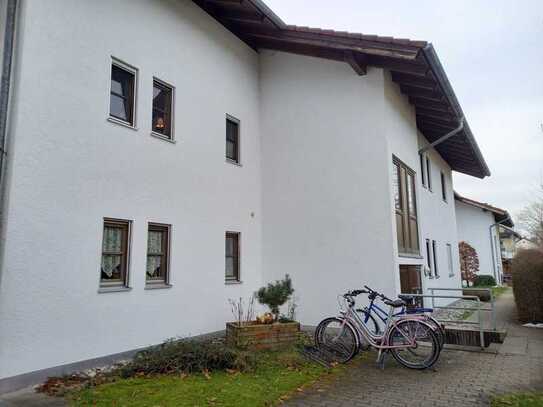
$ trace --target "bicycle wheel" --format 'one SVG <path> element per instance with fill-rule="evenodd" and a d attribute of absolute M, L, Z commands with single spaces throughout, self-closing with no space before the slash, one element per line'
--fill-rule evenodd
<path fill-rule="evenodd" d="M 434 333 L 435 333 L 438 339 L 438 342 L 440 346 L 440 350 L 441 348 L 442 350 L 445 343 L 445 333 L 444 329 L 440 323 L 437 320 L 430 316 L 427 316 L 427 318 L 426 322 L 434 329 Z"/>
<path fill-rule="evenodd" d="M 399 363 L 408 368 L 415 369 L 425 369 L 431 367 L 437 360 L 441 351 L 437 336 L 431 326 L 427 323 L 417 320 L 402 320 L 391 328 L 387 336 L 387 341 L 389 346 L 401 346 L 399 347 L 390 349 L 390 353 Z M 414 344 L 414 347 L 409 347 L 410 344 Z"/>
<path fill-rule="evenodd" d="M 357 335 L 353 328 L 348 324 L 344 323 L 342 319 L 335 317 L 330 317 L 320 322 L 315 332 L 315 345 L 324 353 L 327 358 L 340 363 L 345 363 L 352 359 L 358 352 L 358 344 Z"/>

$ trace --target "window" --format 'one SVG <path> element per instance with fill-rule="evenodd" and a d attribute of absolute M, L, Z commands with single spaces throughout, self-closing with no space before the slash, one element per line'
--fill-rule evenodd
<path fill-rule="evenodd" d="M 428 239 L 426 239 L 426 259 L 428 270 L 428 272 L 430 277 L 434 277 L 433 276 L 432 269 L 433 271 L 432 262 L 431 247 L 430 240 Z"/>
<path fill-rule="evenodd" d="M 426 158 L 426 174 L 427 186 L 429 191 L 432 191 L 432 186 L 431 167 L 431 162 L 427 155 Z"/>
<path fill-rule="evenodd" d="M 102 248 L 101 272 L 100 283 L 101 287 L 124 287 L 128 286 L 129 241 L 130 229 L 130 221 L 109 219 L 104 220 Z"/>
<path fill-rule="evenodd" d="M 236 119 L 230 116 L 227 116 L 226 121 L 226 156 L 227 160 L 237 163 L 239 163 L 239 120 Z"/>
<path fill-rule="evenodd" d="M 173 98 L 174 88 L 161 81 L 154 79 L 153 84 L 152 120 L 152 131 L 157 134 L 169 140 L 173 140 L 173 119 L 172 115 L 173 109 Z"/>
<path fill-rule="evenodd" d="M 409 255 L 418 255 L 420 251 L 419 247 L 418 228 L 415 186 L 415 175 L 413 171 L 396 158 L 393 159 L 393 190 L 395 206 L 398 248 L 400 254 Z"/>
<path fill-rule="evenodd" d="M 449 270 L 449 277 L 455 276 L 454 275 L 453 261 L 452 252 L 452 248 L 451 244 L 448 244 L 446 245 L 447 249 L 448 264 Z"/>
<path fill-rule="evenodd" d="M 441 174 L 441 185 L 442 199 L 445 201 L 447 201 L 447 197 L 446 184 L 445 175 L 442 171 Z"/>
<path fill-rule="evenodd" d="M 125 124 L 132 126 L 135 124 L 135 112 L 136 80 L 137 70 L 117 61 L 113 61 L 111 69 L 110 102 L 110 117 Z"/>
<path fill-rule="evenodd" d="M 239 238 L 240 234 L 235 232 L 226 232 L 225 241 L 225 277 L 226 281 L 240 281 L 240 272 L 239 259 L 240 255 L 239 244 Z"/>
<path fill-rule="evenodd" d="M 433 240 L 432 243 L 433 264 L 434 268 L 433 269 L 433 273 L 436 278 L 439 278 L 439 274 L 437 256 L 437 244 L 435 240 Z"/>
<path fill-rule="evenodd" d="M 146 270 L 146 283 L 149 285 L 156 284 L 167 285 L 169 282 L 169 260 L 170 238 L 170 226 L 150 223 L 148 227 L 147 259 Z"/>
<path fill-rule="evenodd" d="M 426 187 L 426 176 L 425 161 L 425 157 L 423 154 L 419 154 L 420 162 L 420 166 L 421 180 L 423 187 Z"/>

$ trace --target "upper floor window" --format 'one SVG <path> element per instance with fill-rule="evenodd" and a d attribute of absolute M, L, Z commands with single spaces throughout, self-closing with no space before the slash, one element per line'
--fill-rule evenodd
<path fill-rule="evenodd" d="M 440 174 L 441 180 L 441 185 L 442 199 L 445 201 L 447 201 L 447 189 L 445 175 L 442 171 Z"/>
<path fill-rule="evenodd" d="M 418 227 L 416 199 L 415 184 L 415 173 L 398 159 L 394 158 L 393 163 L 393 189 L 395 205 L 397 237 L 399 254 L 418 255 L 420 252 L 419 246 Z"/>
<path fill-rule="evenodd" d="M 129 241 L 130 229 L 130 221 L 110 219 L 104 220 L 103 232 L 102 251 L 100 281 L 101 287 L 124 287 L 128 286 Z"/>
<path fill-rule="evenodd" d="M 239 240 L 240 234 L 236 232 L 226 232 L 225 239 L 225 277 L 226 281 L 235 282 L 240 282 L 240 257 Z"/>
<path fill-rule="evenodd" d="M 115 60 L 113 60 L 111 68 L 110 103 L 110 117 L 115 120 L 119 121 L 130 126 L 135 126 L 135 109 L 136 87 L 137 70 L 134 68 Z"/>
<path fill-rule="evenodd" d="M 169 283 L 169 258 L 170 236 L 170 226 L 168 225 L 150 223 L 148 227 L 147 261 L 146 270 L 146 284 L 154 284 L 158 283 L 163 285 Z"/>
<path fill-rule="evenodd" d="M 173 140 L 173 101 L 174 91 L 173 87 L 168 85 L 161 81 L 154 79 L 153 84 L 152 118 L 152 131 L 157 134 L 169 140 Z"/>
<path fill-rule="evenodd" d="M 420 168 L 421 180 L 423 187 L 426 187 L 427 186 L 426 175 L 426 170 L 425 165 L 426 167 L 425 160 L 425 155 L 423 154 L 419 154 L 420 162 Z"/>
<path fill-rule="evenodd" d="M 425 157 L 426 165 L 426 177 L 427 187 L 429 191 L 432 191 L 432 180 L 431 171 L 432 173 L 431 166 L 431 161 L 428 156 Z"/>
<path fill-rule="evenodd" d="M 226 156 L 227 160 L 237 163 L 241 162 L 240 161 L 239 152 L 239 133 L 240 121 L 230 116 L 227 116 L 226 121 Z"/>

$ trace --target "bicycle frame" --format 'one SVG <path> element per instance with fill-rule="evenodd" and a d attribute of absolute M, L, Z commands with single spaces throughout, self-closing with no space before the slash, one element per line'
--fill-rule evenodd
<path fill-rule="evenodd" d="M 415 337 L 409 338 L 402 330 L 398 330 L 408 342 L 407 344 L 397 345 L 388 345 L 388 337 L 392 329 L 397 326 L 397 322 L 393 317 L 393 307 L 390 308 L 383 335 L 375 335 L 369 330 L 364 322 L 356 312 L 354 311 L 352 306 L 348 306 L 346 311 L 341 312 L 342 325 L 341 326 L 343 330 L 345 324 L 349 324 L 353 329 L 357 335 L 358 346 L 360 346 L 360 338 L 362 337 L 373 347 L 380 350 L 379 351 L 396 348 L 413 348 L 417 347 Z"/>
<path fill-rule="evenodd" d="M 385 325 L 389 316 L 385 310 L 384 310 L 375 303 L 375 298 L 373 298 L 368 307 L 363 308 L 367 312 L 363 321 L 365 323 L 369 322 L 370 314 L 377 316 Z M 407 311 L 406 307 L 403 307 L 399 312 L 391 314 L 393 318 L 411 317 L 419 317 L 423 320 L 430 317 L 424 314 L 426 312 L 433 312 L 433 309 L 429 308 L 416 308 L 411 312 Z"/>

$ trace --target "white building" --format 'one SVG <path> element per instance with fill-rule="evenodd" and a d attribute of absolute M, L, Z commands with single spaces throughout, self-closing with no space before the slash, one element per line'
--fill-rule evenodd
<path fill-rule="evenodd" d="M 236 2 L 118 0 L 114 2 L 11 0 L 2 2 L 5 21 L 15 22 L 13 55 L 9 51 L 11 24 L 6 24 L 5 68 L 11 54 L 14 66 L 3 77 L 10 86 L 8 109 L 0 112 L 7 120 L 2 171 L 2 256 L 0 280 L 0 391 L 16 388 L 50 376 L 102 362 L 173 337 L 221 331 L 231 316 L 227 299 L 250 296 L 261 285 L 290 273 L 298 296 L 300 321 L 308 326 L 337 311 L 336 295 L 366 284 L 391 295 L 434 287 L 460 287 L 458 245 L 451 173 L 455 170 L 481 178 L 490 174 L 431 43 L 287 26 L 259 0 Z M 5 11 L 6 4 L 16 7 L 16 15 Z"/>
<path fill-rule="evenodd" d="M 512 228 L 514 225 L 512 219 L 507 211 L 490 205 L 486 203 L 478 202 L 461 196 L 455 192 L 455 200 L 458 236 L 459 242 L 465 242 L 475 249 L 479 262 L 479 269 L 478 274 L 483 275 L 493 275 L 497 283 L 501 284 L 503 277 L 502 250 L 502 243 L 500 240 L 500 230 L 506 231 L 503 227 Z M 503 253 L 503 258 L 507 258 L 507 254 Z M 504 239 L 507 234 L 503 233 Z"/>

